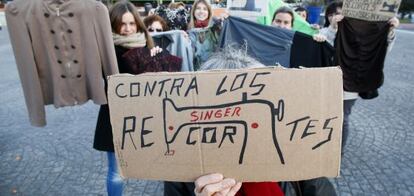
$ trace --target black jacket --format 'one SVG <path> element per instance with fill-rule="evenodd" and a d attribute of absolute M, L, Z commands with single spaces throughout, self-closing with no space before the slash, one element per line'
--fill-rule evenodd
<path fill-rule="evenodd" d="M 352 92 L 357 92 L 361 93 L 375 91 L 383 84 L 383 70 L 385 57 L 387 52 L 388 42 L 387 38 L 390 26 L 387 22 L 373 22 L 350 18 L 344 18 L 339 24 L 338 31 L 335 42 L 337 52 L 335 57 L 336 61 L 341 67 L 343 72 L 344 90 Z"/>

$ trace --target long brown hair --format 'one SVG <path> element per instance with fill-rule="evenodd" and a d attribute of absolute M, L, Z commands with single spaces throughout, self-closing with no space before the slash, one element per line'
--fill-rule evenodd
<path fill-rule="evenodd" d="M 195 24 L 195 20 L 196 20 L 194 15 L 195 13 L 196 7 L 199 3 L 203 3 L 205 4 L 207 8 L 209 13 L 208 15 L 209 25 L 212 19 L 212 9 L 208 1 L 204 0 L 196 0 L 193 4 L 191 10 L 191 15 L 190 22 L 188 26 L 188 29 L 190 29 L 194 28 Z"/>
<path fill-rule="evenodd" d="M 128 1 L 124 0 L 123 0 L 116 3 L 111 7 L 109 11 L 110 19 L 112 30 L 113 33 L 120 34 L 120 32 L 122 24 L 122 16 L 126 13 L 130 12 L 133 16 L 135 20 L 135 22 L 137 26 L 137 32 L 140 32 L 145 34 L 146 40 L 146 46 L 150 49 L 154 47 L 154 43 L 152 38 L 149 34 L 143 22 L 140 17 L 138 12 L 136 8 L 133 4 Z"/>

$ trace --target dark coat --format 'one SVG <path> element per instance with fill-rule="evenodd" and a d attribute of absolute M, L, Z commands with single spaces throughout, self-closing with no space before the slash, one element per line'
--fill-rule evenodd
<path fill-rule="evenodd" d="M 147 72 L 155 72 L 166 71 L 173 72 L 180 71 L 182 62 L 181 58 L 174 56 L 170 55 L 166 50 L 154 57 L 150 57 L 150 50 L 147 48 L 136 48 L 130 50 L 120 46 L 115 46 L 115 49 L 120 73 L 140 74 Z M 93 147 L 98 150 L 105 151 L 114 152 L 113 138 L 112 131 L 112 127 L 110 123 L 109 108 L 107 104 L 101 105 L 98 116 Z M 105 89 L 107 89 L 107 84 L 105 80 Z"/>
<path fill-rule="evenodd" d="M 335 42 L 336 50 L 336 62 L 341 66 L 343 73 L 344 90 L 352 92 L 364 93 L 369 92 L 366 96 L 372 96 L 372 93 L 382 86 L 384 78 L 383 70 L 385 57 L 387 52 L 388 42 L 387 38 L 390 26 L 386 21 L 373 22 L 350 18 L 345 18 L 339 23 L 338 30 Z"/>

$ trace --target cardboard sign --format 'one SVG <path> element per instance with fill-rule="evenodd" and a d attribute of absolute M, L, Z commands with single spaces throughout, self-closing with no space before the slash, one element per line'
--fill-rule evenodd
<path fill-rule="evenodd" d="M 386 21 L 395 16 L 398 12 L 401 2 L 401 0 L 344 0 L 343 5 L 342 11 L 344 16 L 370 21 Z"/>
<path fill-rule="evenodd" d="M 211 14 L 215 17 L 219 17 L 219 18 L 224 16 L 228 13 L 227 12 L 226 8 L 212 8 L 212 10 L 213 14 Z"/>
<path fill-rule="evenodd" d="M 235 16 L 242 17 L 247 19 L 252 18 L 256 19 L 256 17 L 261 16 L 266 16 L 268 11 L 267 7 L 269 2 L 269 0 L 227 0 L 227 6 L 230 15 Z"/>
<path fill-rule="evenodd" d="M 127 74 L 109 76 L 108 97 L 114 144 L 121 175 L 130 178 L 176 181 L 192 181 L 204 174 L 219 172 L 243 182 L 254 181 L 284 181 L 308 179 L 322 176 L 335 177 L 339 175 L 341 146 L 342 120 L 342 74 L 339 68 L 285 69 L 271 67 L 257 69 L 178 73 L 151 73 L 134 76 Z"/>

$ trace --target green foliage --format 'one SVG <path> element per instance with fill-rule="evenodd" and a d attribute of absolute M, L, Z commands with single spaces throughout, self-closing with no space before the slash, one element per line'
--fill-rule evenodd
<path fill-rule="evenodd" d="M 399 11 L 402 12 L 409 12 L 414 11 L 414 0 L 402 0 L 401 5 Z"/>

